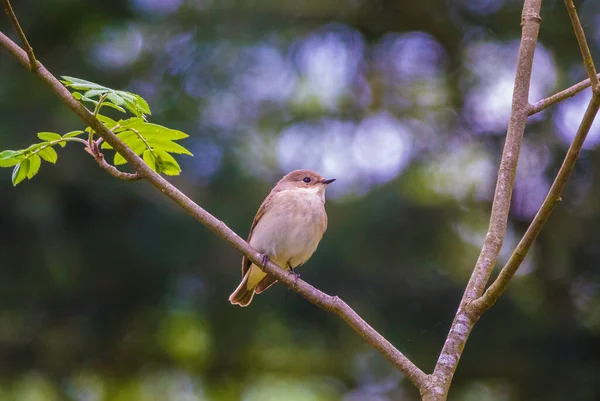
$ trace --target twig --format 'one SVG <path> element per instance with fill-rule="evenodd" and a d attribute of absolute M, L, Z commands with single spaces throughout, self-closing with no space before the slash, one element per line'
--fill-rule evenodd
<path fill-rule="evenodd" d="M 468 337 L 480 315 L 474 313 L 468 306 L 471 302 L 480 297 L 484 290 L 501 248 L 506 232 L 508 215 L 520 149 L 528 115 L 529 106 L 528 99 L 533 60 L 541 20 L 540 16 L 541 0 L 525 0 L 522 15 L 522 31 L 513 96 L 511 116 L 508 127 L 506 140 L 500 164 L 488 231 L 480 254 L 439 357 L 433 373 L 430 377 L 425 391 L 421 393 L 424 401 L 445 400 L 455 371 Z"/>
<path fill-rule="evenodd" d="M 114 166 L 106 162 L 104 155 L 100 153 L 100 154 L 93 156 L 99 166 L 106 171 L 112 176 L 119 179 L 127 181 L 136 181 L 142 179 L 142 176 L 137 173 L 131 173 L 123 172 L 119 170 Z"/>
<path fill-rule="evenodd" d="M 97 118 L 99 112 L 108 94 L 106 93 L 101 95 L 98 102 L 95 107 L 94 110 L 93 114 L 94 118 Z M 93 151 L 94 151 L 94 156 L 99 155 L 99 153 L 98 148 L 94 149 L 93 144 L 94 140 L 93 138 L 94 134 L 94 130 L 89 130 L 88 139 L 89 148 Z"/>
<path fill-rule="evenodd" d="M 594 94 L 588 106 L 583 119 L 571 144 L 559 171 L 541 207 L 508 261 L 492 285 L 485 291 L 484 295 L 475 301 L 471 305 L 480 315 L 493 306 L 506 289 L 510 280 L 516 272 L 524 259 L 533 243 L 539 234 L 556 206 L 561 200 L 561 194 L 575 165 L 587 135 L 600 107 L 600 94 Z"/>
<path fill-rule="evenodd" d="M 600 88 L 596 70 L 586 39 L 585 34 L 578 16 L 573 0 L 565 0 L 565 4 L 570 17 L 580 50 L 582 54 L 584 65 L 591 82 L 592 89 L 595 93 L 600 91 Z"/>
<path fill-rule="evenodd" d="M 24 49 L 27 54 L 29 62 L 29 69 L 34 73 L 38 67 L 37 62 L 33 50 L 28 41 L 25 34 L 20 25 L 9 0 L 3 0 L 5 7 L 5 11 L 12 23 L 15 30 L 23 43 Z"/>
<path fill-rule="evenodd" d="M 127 160 L 140 176 L 148 181 L 154 186 L 197 220 L 250 259 L 254 263 L 261 265 L 261 255 L 227 226 L 194 202 L 152 169 L 112 132 L 108 129 L 74 98 L 70 92 L 40 63 L 38 68 L 35 72 L 65 104 L 110 145 Z M 346 304 L 338 298 L 327 295 L 302 280 L 293 278 L 290 274 L 270 261 L 263 270 L 275 277 L 314 304 L 340 316 L 362 337 L 390 361 L 419 389 L 423 388 L 427 380 L 427 375 L 367 323 Z M 0 31 L 0 46 L 4 47 L 24 65 L 27 66 L 27 54 Z"/>
<path fill-rule="evenodd" d="M 586 88 L 590 87 L 591 83 L 589 78 L 572 86 L 549 97 L 541 100 L 530 106 L 528 114 L 530 116 L 540 112 L 545 109 L 568 98 L 572 97 Z M 596 76 L 600 79 L 600 73 Z"/>

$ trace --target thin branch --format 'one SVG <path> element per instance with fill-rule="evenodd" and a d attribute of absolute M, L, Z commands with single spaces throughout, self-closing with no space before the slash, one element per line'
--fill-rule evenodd
<path fill-rule="evenodd" d="M 38 68 L 35 72 L 65 104 L 110 145 L 127 160 L 140 176 L 148 181 L 154 186 L 197 220 L 250 259 L 254 263 L 261 266 L 261 255 L 227 226 L 194 202 L 152 169 L 112 132 L 108 129 L 74 98 L 70 92 L 40 63 Z M 340 316 L 362 337 L 390 361 L 419 389 L 423 388 L 427 380 L 427 375 L 367 323 L 345 303 L 337 297 L 327 295 L 302 280 L 297 280 L 286 271 L 269 261 L 264 270 L 293 289 L 314 304 L 324 309 L 335 313 Z M 23 65 L 27 66 L 27 54 L 15 44 L 10 39 L 0 32 L 0 46 L 4 47 L 20 61 Z"/>
<path fill-rule="evenodd" d="M 119 170 L 114 166 L 108 163 L 104 158 L 103 153 L 98 155 L 94 157 L 98 165 L 112 176 L 119 179 L 126 181 L 136 181 L 142 179 L 142 176 L 136 172 L 137 173 L 131 173 L 123 172 Z"/>
<path fill-rule="evenodd" d="M 473 302 L 471 306 L 479 313 L 483 313 L 493 306 L 505 290 L 527 254 L 529 250 L 556 206 L 561 200 L 561 194 L 574 167 L 588 133 L 600 107 L 600 95 L 596 70 L 586 40 L 585 35 L 572 0 L 565 0 L 565 4 L 569 13 L 582 55 L 584 64 L 589 75 L 594 94 L 588 105 L 585 114 L 557 175 L 545 199 L 528 229 L 508 261 L 501 271 L 498 277 L 480 298 Z"/>
<path fill-rule="evenodd" d="M 11 21 L 16 32 L 20 38 L 23 43 L 24 49 L 27 54 L 29 62 L 29 69 L 34 73 L 38 67 L 37 62 L 33 50 L 28 41 L 25 34 L 20 25 L 9 0 L 3 0 L 5 7 L 5 11 Z"/>
<path fill-rule="evenodd" d="M 522 262 L 556 206 L 561 200 L 561 194 L 575 165 L 587 135 L 600 107 L 600 94 L 594 94 L 588 106 L 583 119 L 571 144 L 559 171 L 541 207 L 508 261 L 493 284 L 486 290 L 483 296 L 473 302 L 471 306 L 481 314 L 491 308 L 503 293 Z"/>
<path fill-rule="evenodd" d="M 433 373 L 430 377 L 426 390 L 421 392 L 424 400 L 445 400 L 455 371 L 469 335 L 480 315 L 474 313 L 468 306 L 473 301 L 481 296 L 498 257 L 506 233 L 508 216 L 521 144 L 529 112 L 528 99 L 534 54 L 541 20 L 540 16 L 541 0 L 525 0 L 522 15 L 522 34 L 518 58 L 511 113 L 504 149 L 500 164 L 488 231 L 480 254 L 439 357 Z"/>
<path fill-rule="evenodd" d="M 598 84 L 598 79 L 596 69 L 586 39 L 585 34 L 578 16 L 573 0 L 565 0 L 565 4 L 570 17 L 583 59 L 584 65 L 591 82 L 592 90 L 596 92 L 600 91 L 600 87 Z"/>
<path fill-rule="evenodd" d="M 549 97 L 541 100 L 530 106 L 528 114 L 530 116 L 540 112 L 545 109 L 568 98 L 572 97 L 583 90 L 591 86 L 590 80 L 589 78 L 572 86 Z M 600 78 L 600 74 L 598 74 L 596 78 Z"/>

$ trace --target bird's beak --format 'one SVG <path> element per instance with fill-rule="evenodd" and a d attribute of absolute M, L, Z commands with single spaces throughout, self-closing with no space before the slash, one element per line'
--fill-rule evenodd
<path fill-rule="evenodd" d="M 335 181 L 336 179 L 334 178 L 330 178 L 332 179 L 324 179 L 320 182 L 327 185 Z"/>

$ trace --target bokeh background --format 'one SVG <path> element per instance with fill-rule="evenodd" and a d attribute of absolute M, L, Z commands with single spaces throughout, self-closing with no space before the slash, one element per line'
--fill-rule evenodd
<path fill-rule="evenodd" d="M 133 0 L 129 1 L 27 0 L 13 4 L 39 58 L 55 75 L 69 75 L 142 94 L 153 108 L 152 121 L 190 133 L 185 144 L 196 156 L 179 158 L 185 172 L 170 181 L 244 237 L 258 206 L 276 180 L 293 168 L 310 168 L 337 179 L 328 191 L 329 228 L 316 254 L 302 270 L 302 278 L 328 293 L 339 295 L 425 371 L 431 372 L 487 229 L 492 192 L 509 114 L 520 28 L 521 0 L 302 0 Z M 13 189 L 9 169 L 0 170 L 0 399 L 13 401 L 225 401 L 418 400 L 418 394 L 403 377 L 338 318 L 320 310 L 280 284 L 256 298 L 250 308 L 232 307 L 226 299 L 240 280 L 240 255 L 146 183 L 125 183 L 108 176 L 74 143 L 59 151 L 58 165 L 43 165 L 39 175 Z M 600 166 L 600 124 L 595 124 L 562 201 L 503 299 L 478 324 L 467 345 L 449 400 L 600 400 Z M 544 198 L 591 95 L 588 90 L 530 119 L 522 150 L 507 237 L 499 264 L 505 261 Z M 38 131 L 68 132 L 83 126 L 41 82 L 3 51 L 0 55 L 0 149 L 20 149 L 34 142 Z M 549 0 L 543 2 L 540 41 L 536 52 L 530 100 L 534 102 L 586 78 L 563 1 Z M 576 2 L 594 54 L 600 62 L 600 2 L 591 0 Z M 1 17 L 0 29 L 14 38 L 8 19 Z"/>

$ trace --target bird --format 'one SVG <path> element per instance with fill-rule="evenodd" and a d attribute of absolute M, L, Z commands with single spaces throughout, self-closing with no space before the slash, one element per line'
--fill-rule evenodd
<path fill-rule="evenodd" d="M 325 192 L 328 185 L 335 181 L 335 178 L 326 179 L 314 171 L 302 169 L 289 172 L 276 184 L 259 208 L 251 226 L 247 242 L 262 254 L 262 266 L 269 260 L 298 277 L 294 269 L 303 264 L 313 255 L 327 228 L 327 216 L 325 208 Z M 255 293 L 260 294 L 278 281 L 275 277 L 263 271 L 261 267 L 252 262 L 244 255 L 242 261 L 242 281 L 229 298 L 231 304 L 246 307 L 251 303 Z"/>

